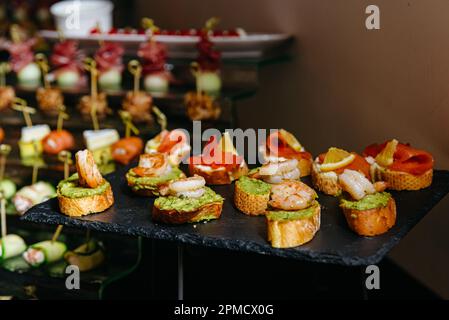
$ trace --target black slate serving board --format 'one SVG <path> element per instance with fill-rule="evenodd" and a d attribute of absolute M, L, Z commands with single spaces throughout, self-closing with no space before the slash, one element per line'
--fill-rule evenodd
<path fill-rule="evenodd" d="M 234 186 L 217 186 L 212 188 L 225 198 L 222 216 L 219 220 L 199 224 L 175 225 L 156 224 L 152 222 L 150 213 L 154 199 L 138 197 L 132 194 L 127 185 L 124 177 L 126 167 L 107 177 L 112 185 L 115 197 L 115 205 L 105 212 L 80 218 L 69 218 L 59 213 L 57 199 L 52 199 L 33 208 L 22 218 L 29 221 L 50 224 L 60 224 L 106 232 L 111 232 L 179 242 L 189 244 L 271 255 L 294 259 L 325 263 L 331 263 L 351 266 L 377 264 L 449 191 L 449 171 L 435 171 L 433 184 L 428 188 L 418 191 L 391 192 L 397 201 L 398 215 L 396 225 L 386 234 L 371 238 L 358 236 L 348 228 L 336 198 L 320 194 L 319 201 L 322 207 L 321 220 L 321 228 L 312 241 L 300 247 L 288 249 L 274 249 L 267 241 L 265 217 L 249 217 L 239 212 L 234 206 L 232 201 Z M 306 184 L 311 182 L 305 179 Z"/>

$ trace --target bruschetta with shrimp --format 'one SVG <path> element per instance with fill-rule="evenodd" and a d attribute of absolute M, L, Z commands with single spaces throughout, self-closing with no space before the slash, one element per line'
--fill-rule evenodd
<path fill-rule="evenodd" d="M 132 190 L 135 193 L 142 196 L 158 196 L 165 193 L 169 182 L 176 179 L 185 177 L 184 173 L 176 166 L 172 166 L 169 161 L 166 153 L 152 153 L 150 154 L 144 154 L 140 155 L 139 163 L 137 167 L 130 169 L 126 175 L 128 185 Z"/>
<path fill-rule="evenodd" d="M 300 176 L 300 172 L 297 159 L 288 159 L 275 162 L 269 162 L 258 168 L 251 170 L 247 176 L 243 176 L 238 179 L 235 184 L 234 203 L 237 208 L 242 212 L 248 215 L 263 215 L 267 211 L 271 187 L 274 184 L 280 183 L 286 180 L 299 180 Z"/>
<path fill-rule="evenodd" d="M 332 146 L 328 151 L 319 155 L 315 160 L 312 166 L 312 182 L 315 188 L 328 195 L 337 196 L 341 194 L 342 189 L 337 176 L 342 173 L 346 169 L 354 170 L 362 173 L 366 178 L 371 179 L 370 172 L 370 164 L 361 156 L 354 152 L 349 152 Z"/>
<path fill-rule="evenodd" d="M 302 182 L 295 180 L 286 180 L 272 186 L 270 193 L 266 215 L 268 232 L 268 239 L 272 246 L 276 248 L 286 248 L 295 247 L 311 241 L 320 227 L 320 206 L 316 199 L 317 195 L 314 190 Z"/>
<path fill-rule="evenodd" d="M 222 208 L 224 199 L 210 188 L 206 187 L 206 182 L 203 177 L 197 175 L 187 178 L 183 178 L 173 181 L 168 184 L 168 190 L 166 196 L 157 198 L 154 203 L 152 214 L 152 221 L 173 224 L 191 223 L 202 222 L 217 219 L 221 216 Z"/>
<path fill-rule="evenodd" d="M 367 179 L 365 175 L 358 171 L 346 169 L 338 177 L 339 182 L 344 192 L 340 200 L 340 204 L 347 222 L 351 230 L 362 236 L 374 236 L 382 234 L 388 231 L 396 223 L 396 206 L 395 201 L 390 193 L 383 191 L 387 188 L 388 183 L 381 181 L 373 183 Z"/>
<path fill-rule="evenodd" d="M 114 203 L 114 199 L 112 189 L 110 183 L 103 178 L 94 160 L 92 152 L 88 150 L 83 150 L 76 153 L 76 166 L 77 172 L 67 179 L 60 182 L 57 187 L 57 193 L 60 210 L 63 214 L 70 216 L 80 216 L 102 212 L 111 207 Z"/>

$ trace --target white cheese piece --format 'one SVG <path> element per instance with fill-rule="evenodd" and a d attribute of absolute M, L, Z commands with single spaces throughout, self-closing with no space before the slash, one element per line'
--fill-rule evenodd
<path fill-rule="evenodd" d="M 21 130 L 21 141 L 24 142 L 40 141 L 44 139 L 50 132 L 50 128 L 47 124 L 44 124 L 40 125 L 36 125 L 29 127 L 23 127 Z"/>
<path fill-rule="evenodd" d="M 118 141 L 120 137 L 118 131 L 115 129 L 103 129 L 98 131 L 91 130 L 87 130 L 83 132 L 83 136 L 87 147 L 90 150 L 95 150 L 107 147 Z"/>

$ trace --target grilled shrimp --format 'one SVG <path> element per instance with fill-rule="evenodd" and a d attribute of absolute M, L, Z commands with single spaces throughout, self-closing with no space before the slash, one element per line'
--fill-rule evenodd
<path fill-rule="evenodd" d="M 79 179 L 79 184 L 84 187 L 92 188 L 96 188 L 103 184 L 104 180 L 95 162 L 92 152 L 86 149 L 87 150 L 78 151 L 75 156 L 76 158 L 76 168 L 78 173 Z"/>
<path fill-rule="evenodd" d="M 276 175 L 280 175 L 293 170 L 297 168 L 298 162 L 296 159 L 289 159 L 291 160 L 287 160 L 276 162 L 270 162 L 265 164 L 260 168 L 259 173 L 260 175 L 265 176 Z"/>
<path fill-rule="evenodd" d="M 178 129 L 170 131 L 164 130 L 158 135 L 154 138 L 148 141 L 145 150 L 146 153 L 154 153 L 158 152 L 167 154 L 169 163 L 173 166 L 178 166 L 182 161 L 190 152 L 191 148 L 186 135 L 183 130 Z"/>
<path fill-rule="evenodd" d="M 169 166 L 166 155 L 161 153 L 154 153 L 150 154 L 144 154 L 140 155 L 138 167 L 133 169 L 136 174 L 140 176 L 158 176 L 169 173 L 171 170 L 171 166 Z"/>
<path fill-rule="evenodd" d="M 311 188 L 305 184 L 299 181 L 290 180 L 286 180 L 281 183 L 273 185 L 271 189 L 271 193 L 269 202 L 268 202 L 270 206 L 280 209 L 285 210 L 300 210 L 308 207 L 312 201 L 317 197 L 316 192 Z"/>
<path fill-rule="evenodd" d="M 258 176 L 264 180 L 265 182 L 273 184 L 282 182 L 284 180 L 297 180 L 300 176 L 300 172 L 297 166 L 298 162 L 295 158 L 290 160 L 286 160 L 277 162 L 270 162 L 264 165 L 259 169 Z"/>
<path fill-rule="evenodd" d="M 204 187 L 206 183 L 204 178 L 195 174 L 193 177 L 179 179 L 169 183 L 169 187 L 170 193 L 177 196 L 181 196 L 193 198 L 198 198 L 203 195 L 205 191 Z"/>
<path fill-rule="evenodd" d="M 363 174 L 357 171 L 353 170 L 345 169 L 343 173 L 339 175 L 339 182 L 343 190 L 347 192 L 356 200 L 360 200 L 368 194 L 372 194 L 376 192 L 376 188 Z"/>

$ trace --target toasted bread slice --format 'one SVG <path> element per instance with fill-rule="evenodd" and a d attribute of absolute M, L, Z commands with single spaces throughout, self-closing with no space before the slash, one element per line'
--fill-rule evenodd
<path fill-rule="evenodd" d="M 310 159 L 302 158 L 298 158 L 298 168 L 300 171 L 300 177 L 304 177 L 310 175 L 311 173 L 313 161 Z"/>
<path fill-rule="evenodd" d="M 211 202 L 213 203 L 206 204 L 197 209 L 193 211 L 178 211 L 173 209 L 171 210 L 163 210 L 154 205 L 152 213 L 152 220 L 158 222 L 173 224 L 193 223 L 202 221 L 206 221 L 214 219 L 218 219 L 221 215 L 222 210 L 223 202 Z"/>
<path fill-rule="evenodd" d="M 392 227 L 393 227 L 396 221 L 396 206 L 394 198 L 391 197 L 386 206 L 367 210 L 348 209 L 343 206 L 341 206 L 347 222 L 351 230 L 362 236 L 374 236 L 382 234 L 388 231 Z"/>
<path fill-rule="evenodd" d="M 268 187 L 267 192 L 257 193 L 258 194 L 249 192 L 243 188 L 240 180 L 238 180 L 235 185 L 234 203 L 237 208 L 244 213 L 248 215 L 260 215 L 264 214 L 267 208 L 270 195 L 270 191 Z M 246 179 L 252 179 L 255 183 L 262 184 L 269 186 L 270 185 L 262 181 L 250 178 Z"/>
<path fill-rule="evenodd" d="M 421 175 L 414 175 L 404 172 L 397 171 L 393 171 L 388 169 L 378 168 L 376 174 L 380 181 L 384 181 L 388 183 L 389 189 L 396 190 L 419 190 L 427 187 L 431 185 L 433 177 L 433 170 L 431 169 L 427 171 Z"/>
<path fill-rule="evenodd" d="M 321 172 L 318 167 L 317 163 L 313 163 L 311 175 L 312 179 L 313 186 L 318 189 L 322 192 L 328 195 L 336 196 L 342 193 L 342 189 L 338 181 L 338 176 L 333 172 Z"/>
<path fill-rule="evenodd" d="M 320 215 L 321 210 L 319 205 L 315 205 L 313 209 L 314 211 L 312 215 L 306 218 L 303 218 L 291 220 L 271 220 L 267 214 L 268 240 L 274 248 L 289 248 L 298 246 L 311 241 L 320 227 Z"/>
<path fill-rule="evenodd" d="M 248 174 L 248 168 L 245 162 L 243 165 L 238 167 L 236 170 L 230 172 L 221 168 L 217 169 L 205 170 L 203 169 L 204 165 L 200 165 L 190 164 L 189 169 L 190 173 L 192 176 L 196 174 L 202 176 L 206 181 L 206 185 L 220 185 L 231 184 L 235 180 L 244 175 Z"/>
<path fill-rule="evenodd" d="M 63 214 L 73 217 L 77 217 L 87 215 L 89 214 L 102 212 L 111 207 L 114 203 L 114 199 L 112 190 L 110 186 L 102 194 L 80 198 L 71 198 L 63 196 L 58 193 L 58 198 L 60 210 Z"/>

